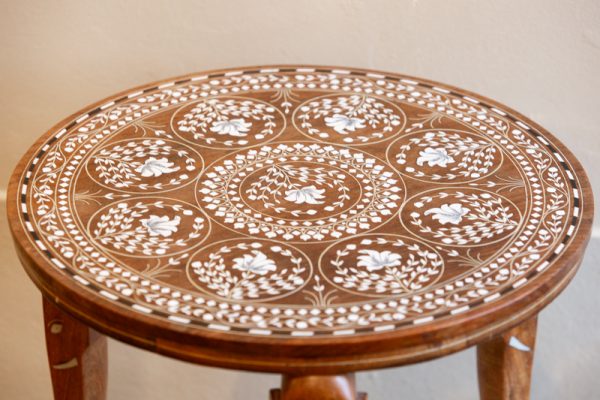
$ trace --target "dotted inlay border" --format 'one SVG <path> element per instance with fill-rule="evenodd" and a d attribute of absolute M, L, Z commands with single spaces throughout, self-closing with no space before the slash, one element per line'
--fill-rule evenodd
<path fill-rule="evenodd" d="M 181 324 L 196 326 L 216 331 L 227 331 L 262 336 L 266 335 L 303 336 L 352 335 L 394 330 L 409 325 L 418 325 L 448 316 L 463 313 L 470 309 L 497 299 L 506 293 L 521 286 L 545 270 L 568 245 L 580 221 L 580 191 L 573 172 L 558 150 L 537 131 L 510 114 L 484 102 L 456 92 L 426 83 L 400 77 L 361 71 L 321 68 L 300 68 L 271 68 L 229 71 L 197 76 L 165 83 L 128 94 L 98 107 L 74 119 L 47 141 L 31 161 L 22 180 L 20 196 L 21 217 L 32 240 L 51 263 L 83 286 L 110 300 L 147 315 L 152 315 Z M 59 139 L 74 126 L 114 105 L 150 92 L 187 83 L 246 74 L 277 73 L 294 73 L 329 73 L 341 75 L 352 75 L 394 81 L 421 87 L 461 98 L 471 103 L 476 104 L 510 120 L 525 130 L 535 133 L 534 137 L 549 150 L 564 169 L 569 180 L 574 200 L 572 220 L 564 238 L 545 261 L 525 276 L 508 287 L 487 297 L 478 300 L 469 305 L 423 318 L 372 327 L 331 331 L 322 330 L 308 331 L 295 331 L 243 328 L 214 324 L 196 319 L 192 320 L 149 308 L 136 303 L 127 298 L 108 292 L 98 285 L 83 278 L 52 255 L 39 238 L 30 221 L 27 209 L 27 191 L 32 172 L 38 162 L 54 142 Z"/>

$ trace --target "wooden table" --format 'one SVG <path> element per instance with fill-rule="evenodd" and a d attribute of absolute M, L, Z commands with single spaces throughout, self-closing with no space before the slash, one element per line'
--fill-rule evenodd
<path fill-rule="evenodd" d="M 283 388 L 271 391 L 271 399 L 358 399 L 353 372 L 430 360 L 477 344 L 481 399 L 528 399 L 538 312 L 558 295 L 575 274 L 590 235 L 593 207 L 591 187 L 579 162 L 554 136 L 522 115 L 492 100 L 443 84 L 386 72 L 307 66 L 267 66 L 203 72 L 139 87 L 95 103 L 54 126 L 32 146 L 17 166 L 8 189 L 8 214 L 17 250 L 26 272 L 43 293 L 47 348 L 56 399 L 104 399 L 106 391 L 106 335 L 161 354 L 204 365 L 280 373 Z"/>

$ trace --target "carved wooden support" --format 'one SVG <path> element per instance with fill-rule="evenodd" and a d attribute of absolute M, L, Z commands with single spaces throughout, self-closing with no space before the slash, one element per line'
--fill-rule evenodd
<path fill-rule="evenodd" d="M 352 373 L 341 375 L 310 375 L 304 376 L 288 375 L 284 375 L 282 379 L 282 389 L 275 389 L 271 391 L 271 400 L 304 400 L 308 399 L 331 400 L 367 400 L 367 395 L 364 393 L 356 393 L 355 375 Z"/>
<path fill-rule="evenodd" d="M 61 310 L 52 302 L 44 298 L 43 303 L 47 351 L 55 400 L 102 400 L 106 399 L 107 375 L 107 344 L 105 336 L 86 326 Z"/>
<path fill-rule="evenodd" d="M 537 316 L 526 321 L 520 325 L 489 341 L 479 345 L 477 351 L 479 386 L 481 400 L 528 400 L 530 396 L 530 386 L 536 334 Z"/>

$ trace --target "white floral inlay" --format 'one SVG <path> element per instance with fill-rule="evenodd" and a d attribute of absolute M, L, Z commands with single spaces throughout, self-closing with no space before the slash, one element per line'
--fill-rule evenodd
<path fill-rule="evenodd" d="M 324 198 L 323 193 L 326 191 L 323 189 L 318 189 L 313 185 L 298 189 L 292 189 L 285 192 L 286 195 L 285 200 L 298 204 L 323 204 L 323 201 L 318 201 Z"/>
<path fill-rule="evenodd" d="M 282 143 L 273 147 L 269 146 L 237 152 L 228 159 L 221 160 L 203 174 L 199 190 L 202 195 L 200 200 L 210 212 L 236 230 L 242 230 L 252 235 L 261 235 L 271 239 L 279 237 L 285 240 L 317 241 L 355 234 L 381 224 L 385 220 L 392 218 L 403 196 L 403 183 L 395 173 L 375 159 L 361 152 L 329 145 L 296 143 L 292 146 Z M 260 202 L 257 209 L 238 205 L 236 201 L 231 201 L 235 194 L 250 201 Z M 324 201 L 319 210 L 299 207 L 300 200 L 309 205 L 311 201 Z M 355 180 L 360 189 L 351 193 L 350 179 Z M 313 219 L 306 219 L 321 212 L 324 217 Z M 245 178 L 256 171 L 260 171 L 260 175 L 247 179 Z M 308 162 L 306 166 L 286 163 Z M 290 218 L 278 217 L 277 213 Z M 350 178 L 350 174 L 355 174 L 356 178 Z"/>
<path fill-rule="evenodd" d="M 243 137 L 247 135 L 252 124 L 251 122 L 245 122 L 245 120 L 241 118 L 236 119 L 219 121 L 214 122 L 210 130 L 220 135 L 228 135 L 236 137 Z"/>
<path fill-rule="evenodd" d="M 433 219 L 438 221 L 442 224 L 450 223 L 457 224 L 461 221 L 463 216 L 469 212 L 469 208 L 465 208 L 459 203 L 454 203 L 452 204 L 444 204 L 438 208 L 433 208 L 425 211 L 424 215 L 429 215 L 433 214 Z"/>
<path fill-rule="evenodd" d="M 487 138 L 471 132 L 454 130 L 445 131 L 436 129 L 426 133 L 418 132 L 403 137 L 395 141 L 388 149 L 388 156 L 395 158 L 397 163 L 403 166 L 404 172 L 421 180 L 443 182 L 464 182 L 490 175 L 502 162 L 503 157 L 497 146 Z M 423 124 L 412 125 L 416 128 L 422 128 Z M 431 167 L 440 167 L 432 172 Z"/>
<path fill-rule="evenodd" d="M 164 216 L 160 217 L 155 215 L 150 215 L 148 219 L 141 220 L 141 224 L 146 228 L 151 236 L 156 236 L 169 237 L 173 233 L 177 231 L 177 228 L 180 222 L 180 217 L 178 216 L 171 220 L 168 216 Z"/>
<path fill-rule="evenodd" d="M 327 298 L 324 293 L 329 287 L 315 279 L 322 275 L 314 274 L 315 287 L 325 287 L 322 292 L 314 289 L 315 296 L 319 296 L 318 311 L 327 305 L 334 312 L 330 315 L 323 313 L 314 316 L 310 311 L 305 315 L 297 312 L 299 308 L 289 307 L 289 316 L 285 314 L 285 323 L 280 313 L 281 307 L 274 308 L 268 303 L 259 314 L 254 307 L 251 312 L 218 306 L 232 304 L 227 302 L 208 305 L 195 300 L 204 296 L 199 295 L 187 300 L 181 295 L 175 283 L 162 283 L 140 289 L 145 291 L 143 295 L 134 297 L 131 293 L 138 293 L 140 274 L 120 274 L 110 265 L 104 267 L 109 261 L 95 261 L 89 253 L 86 233 L 78 236 L 65 235 L 60 228 L 66 213 L 76 213 L 76 208 L 68 204 L 68 210 L 61 214 L 55 202 L 57 198 L 62 201 L 69 201 L 68 196 L 59 192 L 59 184 L 69 184 L 70 174 L 64 175 L 65 171 L 74 170 L 72 176 L 76 176 L 81 163 L 78 159 L 69 158 L 69 153 L 85 156 L 86 146 L 91 146 L 98 136 L 110 134 L 122 124 L 126 124 L 136 112 L 142 115 L 155 109 L 160 110 L 173 104 L 189 102 L 190 96 L 211 96 L 211 93 L 230 93 L 227 91 L 240 90 L 252 79 L 266 79 L 258 83 L 263 87 L 270 85 L 278 85 L 282 87 L 300 85 L 304 88 L 311 84 L 316 86 L 323 85 L 325 91 L 334 84 L 336 89 L 345 79 L 350 90 L 362 91 L 374 89 L 374 79 L 358 77 L 342 76 L 334 74 L 298 73 L 298 77 L 288 73 L 282 74 L 276 72 L 272 74 L 246 74 L 239 76 L 227 76 L 192 85 L 184 84 L 138 97 L 138 101 L 109 108 L 97 115 L 90 114 L 89 118 L 82 122 L 80 131 L 67 134 L 53 144 L 48 143 L 47 157 L 40 159 L 39 166 L 32 173 L 30 193 L 38 194 L 31 196 L 32 206 L 36 212 L 31 213 L 32 218 L 43 218 L 43 225 L 36 220 L 34 226 L 44 238 L 46 247 L 58 257 L 91 278 L 96 275 L 100 287 L 121 291 L 120 296 L 131 297 L 134 302 L 141 305 L 164 310 L 172 315 L 190 319 L 201 314 L 205 320 L 213 319 L 224 324 L 248 329 L 252 334 L 252 329 L 260 328 L 268 332 L 278 330 L 296 331 L 301 330 L 320 335 L 335 333 L 338 329 L 371 328 L 389 324 L 391 319 L 408 319 L 438 316 L 433 312 L 456 309 L 465 303 L 456 299 L 468 298 L 468 302 L 498 293 L 507 296 L 499 288 L 509 287 L 515 280 L 525 276 L 544 260 L 546 255 L 558 244 L 567 227 L 567 218 L 571 216 L 570 210 L 571 204 L 565 173 L 556 158 L 535 140 L 533 133 L 522 129 L 514 123 L 512 119 L 503 118 L 496 113 L 488 112 L 488 107 L 467 101 L 453 94 L 443 95 L 428 90 L 424 87 L 408 85 L 401 85 L 397 82 L 382 78 L 381 90 L 384 94 L 411 99 L 430 99 L 433 106 L 444 110 L 444 118 L 472 126 L 474 131 L 484 130 L 486 135 L 471 135 L 474 140 L 469 142 L 462 131 L 457 139 L 452 132 L 442 137 L 441 133 L 435 137 L 446 147 L 446 140 L 462 150 L 463 142 L 469 144 L 469 149 L 458 155 L 449 147 L 445 148 L 456 161 L 449 166 L 447 173 L 414 170 L 409 172 L 410 160 L 406 161 L 407 173 L 420 179 L 450 183 L 466 181 L 489 176 L 490 182 L 473 182 L 474 187 L 493 187 L 499 192 L 497 178 L 493 173 L 502 162 L 502 143 L 486 145 L 482 142 L 487 140 L 486 136 L 501 135 L 510 147 L 504 150 L 518 157 L 522 154 L 522 161 L 514 164 L 517 171 L 522 173 L 525 196 L 532 192 L 531 203 L 540 217 L 530 217 L 531 212 L 526 212 L 521 216 L 518 209 L 505 198 L 491 192 L 492 199 L 486 199 L 479 192 L 464 188 L 464 206 L 469 207 L 469 211 L 458 226 L 451 223 L 432 229 L 417 215 L 411 223 L 418 236 L 428 236 L 428 241 L 463 245 L 474 245 L 507 236 L 503 232 L 516 231 L 515 227 L 523 220 L 535 225 L 535 229 L 526 229 L 516 243 L 511 242 L 511 254 L 506 261 L 504 254 L 498 263 L 498 268 L 482 275 L 481 269 L 487 267 L 490 262 L 496 261 L 494 257 L 484 261 L 475 259 L 473 273 L 469 272 L 468 279 L 460 279 L 465 285 L 446 287 L 429 291 L 424 295 L 430 295 L 431 301 L 427 301 L 428 309 L 420 307 L 425 304 L 419 296 L 405 296 L 407 304 L 400 307 L 394 302 L 381 302 L 381 310 L 377 307 L 360 313 L 356 319 L 348 319 L 357 316 L 349 307 L 336 307 L 349 296 L 341 296 L 337 299 L 333 296 Z M 417 277 L 408 283 L 409 276 L 396 287 L 389 286 L 385 288 L 375 286 L 381 282 L 390 284 L 398 281 L 384 279 L 388 276 L 381 273 L 382 280 L 373 280 L 364 267 L 354 272 L 349 269 L 356 266 L 356 259 L 351 253 L 346 256 L 340 255 L 340 264 L 347 257 L 346 263 L 339 267 L 340 275 L 344 280 L 335 290 L 351 290 L 362 293 L 380 293 L 386 296 L 397 293 L 407 293 L 407 289 L 413 290 L 411 285 L 415 283 L 420 284 L 419 277 L 428 273 L 429 262 L 416 265 L 413 269 L 422 268 L 425 272 L 417 274 Z M 203 144 L 213 146 L 215 142 L 222 146 L 246 145 L 238 141 L 225 144 L 219 143 L 217 139 L 232 138 L 225 135 L 209 135 L 204 131 L 209 131 L 211 123 L 196 129 L 204 135 L 199 138 Z M 139 166 L 139 162 L 134 168 L 129 168 L 121 186 L 112 185 L 118 188 L 136 188 L 137 183 L 128 174 Z M 322 132 L 313 127 L 315 133 L 303 127 L 305 135 L 319 137 L 320 134 L 329 134 L 326 140 L 333 141 L 331 132 Z M 409 258 L 406 245 L 395 252 L 402 254 L 402 260 L 405 264 Z M 396 153 L 399 149 L 393 148 L 389 155 L 389 160 L 404 161 Z M 356 138 L 354 143 L 362 143 L 381 139 L 365 135 L 365 140 Z M 435 144 L 422 141 L 417 143 L 425 145 L 417 150 L 424 150 L 428 147 L 437 148 Z M 215 204 L 216 212 L 229 213 L 230 208 L 220 208 L 221 204 Z M 434 283 L 437 276 L 442 274 L 442 265 L 437 272 L 426 284 Z M 281 238 L 284 233 L 273 228 L 272 232 Z M 354 139 L 355 135 L 343 135 L 343 140 Z M 138 252 L 141 246 L 137 245 L 128 253 Z M 395 132 L 385 133 L 383 138 L 389 138 Z M 377 225 L 377 221 L 369 219 L 368 224 Z M 302 305 L 303 310 L 312 311 L 311 307 Z M 258 222 L 257 231 L 266 227 Z M 106 229 L 98 228 L 100 234 L 106 234 Z M 176 233 L 165 239 L 173 239 L 183 228 Z M 152 246 L 147 254 L 152 254 L 156 246 Z M 276 274 L 270 274 L 256 278 L 265 278 Z M 406 143 L 404 136 L 398 143 Z M 357 281 L 356 276 L 362 277 L 363 272 L 365 277 Z M 276 133 L 265 133 L 266 138 Z M 356 281 L 355 286 L 344 286 Z M 248 224 L 257 222 L 248 218 Z M 145 215 L 157 214 L 162 215 L 159 211 Z M 259 297 L 262 301 L 263 292 L 259 292 Z M 231 217 L 243 217 L 243 213 Z M 371 228 L 363 228 L 357 227 L 358 231 Z M 303 226 L 293 227 L 299 231 Z M 368 280 L 370 285 L 367 291 L 366 284 Z M 182 216 L 182 227 L 186 218 Z M 306 290 L 312 290 L 312 286 L 307 286 Z M 253 129 L 259 123 L 254 121 Z M 262 281 L 255 286 L 262 287 Z M 434 206 L 424 207 L 425 211 Z M 462 230 L 455 234 L 457 227 Z M 131 230 L 135 235 L 140 231 Z M 153 238 L 161 240 L 161 235 Z M 237 283 L 232 278 L 232 286 Z M 414 128 L 424 129 L 423 125 Z M 449 205 L 455 202 L 446 200 Z M 413 155 L 420 152 L 412 150 Z M 377 129 L 376 134 L 384 131 Z M 77 150 L 81 144 L 81 153 Z M 421 250 L 427 248 L 421 244 Z M 474 136 L 481 136 L 481 141 Z M 273 287 L 280 287 L 274 282 Z M 442 208 L 438 202 L 435 206 Z M 469 226 L 467 220 L 473 221 Z M 109 277 L 99 275 L 106 273 Z M 175 127 L 177 119 L 173 119 Z M 300 233 L 293 237 L 301 237 Z M 106 165 L 106 170 L 112 167 Z M 403 198 L 398 201 L 403 204 Z M 474 227 L 468 230 L 464 227 Z M 475 114 L 477 118 L 470 117 Z M 303 121 L 298 117 L 298 122 Z M 347 230 L 340 233 L 346 234 Z M 414 240 L 409 245 L 413 246 Z M 336 257 L 330 257 L 334 261 Z"/>
<path fill-rule="evenodd" d="M 144 177 L 158 177 L 162 175 L 174 172 L 179 170 L 179 167 L 174 167 L 174 163 L 170 162 L 165 157 L 158 159 L 154 157 L 150 157 L 140 166 L 135 171 L 139 173 Z"/>
<path fill-rule="evenodd" d="M 275 262 L 267 257 L 263 252 L 257 250 L 253 250 L 251 254 L 245 254 L 241 257 L 235 258 L 233 259 L 234 264 L 233 268 L 239 270 L 252 272 L 259 275 L 264 275 L 270 271 L 275 271 L 276 267 Z"/>
<path fill-rule="evenodd" d="M 418 166 L 423 166 L 424 163 L 427 163 L 429 167 L 439 166 L 445 168 L 448 163 L 454 163 L 454 158 L 448 154 L 444 148 L 435 148 L 427 147 L 424 151 L 420 151 L 419 156 L 416 162 Z"/>
<path fill-rule="evenodd" d="M 360 267 L 364 267 L 370 272 L 377 271 L 382 269 L 386 267 L 393 267 L 401 265 L 401 257 L 399 254 L 391 252 L 386 250 L 381 252 L 374 250 L 361 250 L 357 252 L 362 255 L 358 256 L 359 261 L 357 265 Z"/>
<path fill-rule="evenodd" d="M 392 294 L 409 293 L 425 288 L 435 283 L 442 275 L 444 268 L 444 263 L 441 255 L 428 245 L 410 238 L 397 235 L 365 235 L 361 240 L 356 237 L 346 239 L 345 243 L 339 243 L 332 246 L 325 251 L 320 267 L 322 271 L 333 272 L 331 283 L 340 290 L 372 296 L 387 296 Z M 396 318 L 403 319 L 401 312 Z"/>
<path fill-rule="evenodd" d="M 357 129 L 365 128 L 365 123 L 364 119 L 354 117 L 350 117 L 340 114 L 336 114 L 332 117 L 326 117 L 325 122 L 327 126 L 333 128 L 337 133 L 341 134 L 345 134 L 349 132 L 353 132 Z"/>
<path fill-rule="evenodd" d="M 302 133 L 310 137 L 339 143 L 362 144 L 384 140 L 398 133 L 405 120 L 405 116 L 403 112 L 398 106 L 376 97 L 364 94 L 330 94 L 323 96 L 309 99 L 299 106 L 294 113 L 294 123 Z"/>
<path fill-rule="evenodd" d="M 113 142 L 94 152 L 92 157 L 86 165 L 91 177 L 100 184 L 126 191 L 132 191 L 148 193 L 172 189 L 190 181 L 193 177 L 189 172 L 202 168 L 203 162 L 202 157 L 194 150 L 187 146 L 169 139 L 161 139 L 140 137 L 132 139 Z M 151 127 L 145 127 L 144 123 L 140 121 L 140 125 L 134 125 L 139 130 L 143 128 L 142 132 L 150 132 Z M 159 129 L 153 132 L 158 136 L 170 136 Z"/>

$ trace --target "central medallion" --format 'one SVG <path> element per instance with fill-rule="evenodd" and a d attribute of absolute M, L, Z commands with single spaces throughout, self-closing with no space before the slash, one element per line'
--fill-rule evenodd
<path fill-rule="evenodd" d="M 197 191 L 197 201 L 214 220 L 231 229 L 255 236 L 301 242 L 334 240 L 346 236 L 369 231 L 384 223 L 395 215 L 405 195 L 404 185 L 400 177 L 384 162 L 369 154 L 340 146 L 289 142 L 271 146 L 257 147 L 228 156 L 213 163 L 200 178 Z"/>

